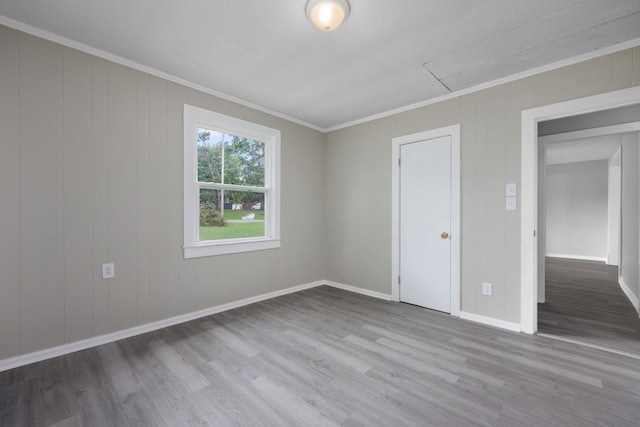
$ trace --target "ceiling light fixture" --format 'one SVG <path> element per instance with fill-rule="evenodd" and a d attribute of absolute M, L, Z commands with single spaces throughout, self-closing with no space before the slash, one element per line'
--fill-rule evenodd
<path fill-rule="evenodd" d="M 306 6 L 306 14 L 310 21 L 320 30 L 328 32 L 337 29 L 348 15 L 350 10 L 347 0 L 309 0 Z"/>

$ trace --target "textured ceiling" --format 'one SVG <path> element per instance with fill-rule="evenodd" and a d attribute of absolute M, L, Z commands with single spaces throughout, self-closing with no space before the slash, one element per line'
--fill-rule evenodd
<path fill-rule="evenodd" d="M 305 18 L 305 0 L 251 1 L 229 0 L 1 0 L 0 14 L 8 18 L 126 59 L 323 129 L 327 129 L 440 96 L 619 43 L 640 38 L 640 0 L 350 0 L 351 14 L 340 29 L 329 33 L 320 32 Z"/>

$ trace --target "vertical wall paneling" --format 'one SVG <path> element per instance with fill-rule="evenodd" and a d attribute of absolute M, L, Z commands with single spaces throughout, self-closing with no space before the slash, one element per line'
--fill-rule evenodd
<path fill-rule="evenodd" d="M 196 277 L 196 263 L 189 262 L 185 260 L 179 263 L 179 281 L 182 294 L 182 307 L 185 307 L 189 311 L 194 311 L 202 308 L 202 301 L 204 300 L 198 298 L 200 291 Z M 177 246 L 181 251 L 181 245 Z"/>
<path fill-rule="evenodd" d="M 227 256 L 221 256 L 219 257 L 193 260 L 188 261 L 189 264 L 194 264 L 194 272 L 195 278 L 194 283 L 196 287 L 195 295 L 198 297 L 197 308 L 203 308 L 204 301 L 214 301 L 219 304 L 220 298 L 219 300 L 217 289 L 220 285 L 218 274 L 220 270 L 219 264 L 225 262 Z"/>
<path fill-rule="evenodd" d="M 212 297 L 207 298 L 206 285 L 201 287 L 202 283 L 198 281 L 196 265 L 202 262 L 206 264 L 215 264 L 214 258 L 207 258 L 203 260 L 184 260 L 182 254 L 183 235 L 182 224 L 182 217 L 183 215 L 182 204 L 177 205 L 179 212 L 174 213 L 176 220 L 175 226 L 177 230 L 178 235 L 173 237 L 176 239 L 175 247 L 173 251 L 175 257 L 180 261 L 177 267 L 179 276 L 181 303 L 181 310 L 192 311 L 205 308 L 203 305 L 204 301 L 216 300 Z M 173 105 L 173 112 L 169 113 L 176 115 L 177 121 L 172 124 L 169 132 L 172 143 L 171 148 L 171 156 L 178 156 L 177 159 L 182 159 L 183 153 L 183 137 L 182 128 L 183 104 L 195 105 L 191 100 L 185 101 L 193 91 L 182 89 L 177 92 L 176 101 Z M 180 162 L 177 169 L 173 170 L 178 177 L 175 183 L 179 188 L 173 187 L 172 191 L 177 198 L 182 198 L 183 177 L 182 174 L 182 162 Z M 213 290 L 213 282 L 208 285 Z"/>
<path fill-rule="evenodd" d="M 383 198 L 380 194 L 391 194 L 391 171 L 387 168 L 380 170 L 377 166 L 378 161 L 384 160 L 386 165 L 391 155 L 391 121 L 380 121 L 370 129 L 369 137 L 355 148 L 358 151 L 379 160 L 375 162 L 361 162 L 362 166 L 355 182 L 359 188 L 369 185 L 379 191 L 375 196 L 358 195 L 354 197 L 350 194 L 352 208 L 350 214 L 354 225 L 363 237 L 354 241 L 357 248 L 353 254 L 355 260 L 363 275 L 355 274 L 355 286 L 362 286 L 371 283 L 382 292 L 390 294 L 389 283 L 389 278 L 391 274 L 391 263 L 377 264 L 371 263 L 371 259 L 390 255 L 391 240 L 387 233 L 370 233 L 367 222 L 362 220 L 362 216 L 367 216 L 377 223 L 381 223 L 386 219 L 389 209 L 382 209 L 381 201 L 388 202 L 389 196 Z M 345 173 L 349 175 L 352 163 L 348 161 Z M 334 217 L 331 224 L 341 220 Z M 308 163 L 305 169 L 313 169 Z M 299 240 L 298 245 L 305 244 Z"/>
<path fill-rule="evenodd" d="M 0 359 L 18 355 L 113 331 L 293 285 L 328 279 L 384 293 L 390 292 L 390 213 L 386 208 L 390 192 L 390 144 L 391 137 L 461 122 L 462 160 L 462 310 L 516 323 L 520 318 L 519 211 L 504 213 L 504 182 L 520 182 L 520 125 L 522 109 L 624 87 L 640 84 L 640 47 L 595 59 L 490 89 L 334 132 L 327 135 L 282 120 L 43 40 L 0 27 L 0 126 L 4 142 L 0 148 L 0 237 Z M 185 261 L 182 257 L 182 104 L 188 95 L 206 107 L 281 129 L 283 137 L 283 244 L 280 250 Z M 116 278 L 108 280 L 101 279 L 101 263 L 116 263 Z M 495 297 L 481 296 L 481 281 L 495 282 Z M 302 208 L 314 210 L 302 220 L 291 215 Z"/>
<path fill-rule="evenodd" d="M 487 91 L 480 91 L 477 96 L 476 125 L 476 155 L 475 160 L 478 164 L 475 179 L 477 179 L 474 216 L 476 217 L 477 237 L 474 250 L 477 261 L 477 275 L 472 281 L 467 291 L 475 295 L 475 301 L 476 313 L 482 315 L 488 315 L 488 297 L 482 295 L 482 281 L 489 281 L 488 258 L 488 240 L 492 237 L 487 229 L 488 215 L 488 179 L 489 175 L 488 136 L 488 116 Z"/>
<path fill-rule="evenodd" d="M 168 240 L 168 246 L 167 261 L 169 269 L 168 274 L 169 281 L 168 288 L 171 303 L 169 307 L 169 315 L 175 315 L 189 311 L 184 300 L 188 300 L 183 293 L 180 284 L 180 265 L 184 262 L 182 249 L 183 241 L 183 230 L 182 223 L 183 207 L 182 203 L 183 197 L 183 176 L 182 172 L 183 140 L 182 124 L 183 120 L 183 102 L 181 102 L 180 89 L 176 84 L 170 82 L 167 86 L 167 120 L 166 124 L 168 164 L 165 181 L 167 186 L 170 203 L 167 208 L 168 214 L 168 226 L 167 230 Z"/>
<path fill-rule="evenodd" d="M 562 86 L 561 90 L 562 96 L 564 100 L 578 98 L 578 70 L 579 66 L 577 64 L 562 68 Z"/>
<path fill-rule="evenodd" d="M 476 158 L 477 146 L 477 122 L 476 118 L 477 106 L 477 94 L 471 94 L 461 97 L 461 195 L 462 199 L 461 208 L 461 271 L 461 311 L 471 311 L 475 306 L 476 294 L 462 289 L 471 289 L 471 284 L 475 282 L 478 276 L 477 263 L 463 261 L 475 255 L 475 243 L 478 239 L 476 217 L 471 213 L 476 211 L 476 197 L 478 193 L 476 177 L 477 163 L 470 160 Z"/>
<path fill-rule="evenodd" d="M 504 261 L 506 273 L 505 278 L 505 316 L 504 320 L 516 323 L 520 321 L 520 308 L 517 302 L 520 301 L 520 238 L 519 234 L 520 226 L 521 182 L 520 183 L 521 161 L 521 111 L 534 105 L 536 101 L 536 83 L 534 79 L 530 78 L 510 83 L 506 88 L 505 117 L 506 159 L 505 182 L 516 182 L 518 195 L 518 209 L 514 212 L 507 212 L 505 223 L 505 256 Z M 565 82 L 565 74 L 563 69 L 562 81 Z"/>
<path fill-rule="evenodd" d="M 136 103 L 137 99 L 136 82 L 137 72 L 115 64 L 110 64 L 109 69 L 109 238 L 110 260 L 115 263 L 115 277 L 106 281 L 105 285 L 109 287 L 109 330 L 116 330 L 134 326 L 136 321 L 137 248 L 136 244 L 137 198 L 137 143 L 136 139 L 137 131 Z"/>
<path fill-rule="evenodd" d="M 20 44 L 20 228 L 21 344 L 21 351 L 29 352 L 60 344 L 64 341 L 64 312 L 63 201 L 63 49 L 59 46 L 31 36 L 21 35 Z"/>
<path fill-rule="evenodd" d="M 0 360 L 97 336 L 285 288 L 322 279 L 324 243 L 322 223 L 323 203 L 317 199 L 324 186 L 324 134 L 102 59 L 0 26 L 0 129 L 2 136 L 0 159 Z M 282 222 L 282 235 L 287 239 L 282 249 L 184 261 L 182 251 L 182 131 L 183 103 L 187 97 L 206 107 L 282 130 L 284 147 L 295 134 L 296 154 L 282 163 L 282 173 L 292 184 L 286 189 L 284 210 L 293 215 L 299 206 L 313 206 L 313 212 L 301 220 Z M 101 264 L 115 262 L 115 278 L 102 280 Z"/>
<path fill-rule="evenodd" d="M 535 91 L 536 97 L 536 103 L 539 105 L 549 104 L 562 101 L 565 97 L 562 90 L 563 84 L 563 69 L 558 69 L 543 73 L 534 77 L 536 87 Z"/>
<path fill-rule="evenodd" d="M 349 135 L 354 132 L 354 128 L 348 128 L 337 132 L 329 137 L 329 141 L 327 149 L 328 154 L 326 179 L 327 193 L 327 200 L 332 200 L 332 203 L 327 203 L 325 211 L 328 226 L 326 228 L 327 239 L 333 249 L 326 252 L 328 276 L 332 280 L 348 284 L 347 279 L 348 272 L 344 267 L 349 257 L 352 236 L 349 232 L 348 215 L 349 208 L 348 204 L 350 191 L 336 191 L 341 185 L 347 188 L 352 188 L 351 178 L 343 174 L 348 167 L 350 155 L 346 152 L 351 144 L 344 144 L 343 141 L 350 141 L 353 137 Z M 283 229 L 282 237 L 286 240 L 286 235 Z M 340 217 L 340 221 L 331 220 Z"/>
<path fill-rule="evenodd" d="M 613 62 L 612 55 L 609 55 L 588 60 L 582 63 L 578 64 L 578 73 L 579 77 L 578 84 L 578 95 L 581 97 L 607 92 L 613 90 Z"/>
<path fill-rule="evenodd" d="M 302 132 L 296 129 L 282 134 L 283 145 L 282 145 L 281 161 L 287 164 L 288 168 L 282 168 L 281 187 L 282 198 L 281 203 L 284 208 L 281 212 L 281 222 L 289 224 L 287 236 L 283 236 L 283 251 L 274 251 L 269 255 L 277 258 L 270 261 L 276 265 L 286 265 L 286 259 L 298 254 L 305 260 L 304 264 L 279 269 L 278 276 L 287 286 L 295 286 L 300 274 L 305 274 L 303 283 L 313 282 L 312 278 L 317 276 L 326 277 L 323 273 L 325 262 L 318 263 L 318 259 L 323 259 L 325 233 L 321 232 L 322 237 L 318 239 L 311 239 L 320 230 L 324 230 L 324 206 L 325 200 L 322 193 L 324 186 L 326 165 L 325 154 L 326 145 L 321 140 L 307 140 Z M 297 200 L 290 196 L 306 191 L 316 195 L 317 202 L 311 207 L 302 207 L 302 212 Z M 381 142 L 382 147 L 386 146 Z"/>
<path fill-rule="evenodd" d="M 487 91 L 487 117 L 488 129 L 487 133 L 488 143 L 487 151 L 488 159 L 487 196 L 487 228 L 488 233 L 487 240 L 487 277 L 483 279 L 493 284 L 493 295 L 486 298 L 488 309 L 487 313 L 504 319 L 505 295 L 505 271 L 506 267 L 504 263 L 505 251 L 505 237 L 507 233 L 505 226 L 506 215 L 512 212 L 505 212 L 505 169 L 506 165 L 505 134 L 505 86 L 498 86 Z"/>
<path fill-rule="evenodd" d="M 0 145 L 0 214 L 0 359 L 18 354 L 20 345 L 19 326 L 20 292 L 19 286 L 20 280 L 19 211 L 20 200 L 19 161 L 20 156 L 19 97 L 19 51 L 18 47 L 19 33 L 4 27 L 0 26 L 0 101 L 0 128 L 4 134 Z"/>
<path fill-rule="evenodd" d="M 311 177 L 300 169 L 305 169 L 306 163 L 295 159 L 301 159 L 300 153 L 304 152 L 308 153 L 313 149 L 307 141 L 300 140 L 294 135 L 286 133 L 280 137 L 285 141 L 290 140 L 297 141 L 292 144 L 285 144 L 281 146 L 281 162 L 285 162 L 293 167 L 282 170 L 281 176 L 281 206 L 291 206 L 291 201 L 287 195 L 298 193 L 303 188 L 313 188 L 313 184 L 309 184 L 309 180 L 318 177 Z M 305 209 L 304 215 L 300 215 L 295 209 L 281 209 L 281 221 L 291 225 L 288 236 L 281 235 L 283 242 L 282 250 L 276 252 L 279 257 L 287 256 L 293 245 L 299 251 L 303 253 L 304 259 L 319 255 L 314 251 L 316 244 L 303 245 L 297 244 L 298 239 L 304 239 L 305 229 L 301 226 L 301 222 L 312 223 L 322 222 L 322 218 L 315 218 L 315 214 L 324 212 L 324 210 L 315 211 Z M 287 269 L 278 269 L 277 276 L 286 283 L 291 283 L 287 276 Z M 315 156 L 318 161 L 324 163 L 324 158 L 320 156 Z M 291 180 L 291 176 L 300 176 L 299 180 Z M 297 272 L 289 270 L 294 276 Z M 318 199 L 323 200 L 322 194 Z M 302 187 L 306 184 L 310 185 L 306 187 Z M 321 183 L 324 178 L 320 177 Z M 269 254 L 270 259 L 273 254 Z"/>
<path fill-rule="evenodd" d="M 640 85 L 640 47 L 635 47 L 632 52 L 633 62 L 633 75 L 632 84 L 635 85 Z"/>
<path fill-rule="evenodd" d="M 65 342 L 71 342 L 90 337 L 93 333 L 93 316 L 92 312 L 93 298 L 92 266 L 93 198 L 93 101 L 92 60 L 90 56 L 73 50 L 64 50 L 64 59 L 63 153 L 64 171 L 64 252 Z"/>
<path fill-rule="evenodd" d="M 613 54 L 613 89 L 616 90 L 631 87 L 633 83 L 633 50 L 626 50 Z"/>
<path fill-rule="evenodd" d="M 149 240 L 150 232 L 148 219 L 150 206 L 149 189 L 149 160 L 151 144 L 149 138 L 150 127 L 149 112 L 149 76 L 138 72 L 136 80 L 136 93 L 137 97 L 136 104 L 136 136 L 135 140 L 137 153 L 136 172 L 136 228 L 137 232 L 136 241 L 136 281 L 137 285 L 136 306 L 137 323 L 142 324 L 151 322 L 149 302 Z"/>
<path fill-rule="evenodd" d="M 150 233 L 149 240 L 149 262 L 151 267 L 149 273 L 150 307 L 154 320 L 168 317 L 169 313 L 168 276 L 168 215 L 169 203 L 167 187 L 165 183 L 168 166 L 167 131 L 167 82 L 154 77 L 150 77 L 149 84 L 149 139 L 150 143 L 149 162 L 149 217 L 148 221 Z"/>
<path fill-rule="evenodd" d="M 102 279 L 101 264 L 112 262 L 109 249 L 109 207 L 110 203 L 109 176 L 109 63 L 93 57 L 92 64 L 93 88 L 92 92 L 93 100 L 92 118 L 93 122 L 92 147 L 92 189 L 91 196 L 88 201 L 92 206 L 93 231 L 92 236 L 93 249 L 92 253 L 93 303 L 93 335 L 100 335 L 109 331 L 109 287 L 110 281 Z"/>
<path fill-rule="evenodd" d="M 216 290 L 216 296 L 219 302 L 223 303 L 248 297 L 248 284 L 254 284 L 259 286 L 260 272 L 263 268 L 259 265 L 254 265 L 253 262 L 257 259 L 256 254 L 260 256 L 259 252 L 250 252 L 239 258 L 236 254 L 226 256 L 221 261 L 227 267 L 220 271 L 218 275 L 220 285 Z M 224 286 L 225 283 L 232 283 L 230 282 L 238 283 L 237 288 Z"/>

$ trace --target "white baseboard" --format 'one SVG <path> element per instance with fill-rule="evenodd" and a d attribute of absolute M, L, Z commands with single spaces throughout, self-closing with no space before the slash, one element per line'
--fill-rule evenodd
<path fill-rule="evenodd" d="M 623 291 L 627 297 L 633 305 L 637 312 L 640 314 L 640 302 L 638 298 L 631 290 L 625 282 L 623 278 L 619 276 L 618 281 L 620 286 Z"/>
<path fill-rule="evenodd" d="M 70 353 L 138 335 L 182 323 L 262 301 L 327 284 L 324 280 L 276 291 L 205 309 L 138 326 L 115 332 L 42 350 L 5 359 L 0 361 L 0 372 Z"/>
<path fill-rule="evenodd" d="M 225 304 L 220 305 L 154 322 L 99 336 L 38 351 L 5 359 L 0 361 L 0 372 L 59 356 L 101 345 L 182 323 L 247 305 L 281 296 L 324 285 L 391 302 L 391 295 L 331 281 L 321 280 L 318 281 L 260 295 Z M 513 323 L 465 312 L 460 312 L 460 318 L 512 331 L 520 332 L 520 324 Z M 636 297 L 634 304 L 638 310 L 638 301 Z"/>
<path fill-rule="evenodd" d="M 357 287 L 336 282 L 328 281 L 324 281 L 324 284 L 332 287 L 352 292 L 372 297 L 388 301 L 391 301 L 391 295 L 365 289 Z"/>
<path fill-rule="evenodd" d="M 568 254 L 548 253 L 547 252 L 546 257 L 581 260 L 594 261 L 607 262 L 607 257 L 600 257 L 588 256 Z"/>
<path fill-rule="evenodd" d="M 460 318 L 471 321 L 511 331 L 517 332 L 521 332 L 521 328 L 520 324 L 516 323 L 509 322 L 498 319 L 461 311 L 460 314 Z"/>

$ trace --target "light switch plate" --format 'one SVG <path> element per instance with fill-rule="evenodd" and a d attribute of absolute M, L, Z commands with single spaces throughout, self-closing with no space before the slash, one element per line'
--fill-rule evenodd
<path fill-rule="evenodd" d="M 506 186 L 506 196 L 508 197 L 512 197 L 517 195 L 517 190 L 516 183 L 507 183 Z"/>
<path fill-rule="evenodd" d="M 114 263 L 105 263 L 107 264 L 102 264 L 102 278 L 105 279 L 109 279 L 115 277 L 115 272 Z"/>
<path fill-rule="evenodd" d="M 515 211 L 517 208 L 517 198 L 515 197 L 506 197 L 506 210 L 509 211 Z"/>
<path fill-rule="evenodd" d="M 484 296 L 492 296 L 492 283 L 487 282 L 483 282 L 483 286 L 482 291 Z"/>

